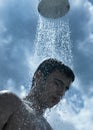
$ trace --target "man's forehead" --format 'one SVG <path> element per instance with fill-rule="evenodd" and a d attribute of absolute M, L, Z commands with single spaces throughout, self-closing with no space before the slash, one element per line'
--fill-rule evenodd
<path fill-rule="evenodd" d="M 52 75 L 56 76 L 57 75 L 63 77 L 67 77 L 68 78 L 66 73 L 62 71 L 56 70 L 52 72 Z"/>
<path fill-rule="evenodd" d="M 73 80 L 64 73 L 65 72 L 61 72 L 58 70 L 54 70 L 56 71 L 53 71 L 51 75 L 53 77 L 51 78 L 56 78 L 61 80 L 65 80 L 63 81 L 68 83 L 72 81 Z"/>

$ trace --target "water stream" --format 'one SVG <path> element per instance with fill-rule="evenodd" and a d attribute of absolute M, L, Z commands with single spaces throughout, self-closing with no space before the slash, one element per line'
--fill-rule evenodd
<path fill-rule="evenodd" d="M 45 19 L 41 17 L 40 16 L 38 22 L 37 27 L 36 36 L 34 44 L 34 47 L 33 56 L 32 56 L 30 61 L 33 61 L 30 64 L 32 74 L 33 76 L 33 73 L 36 69 L 39 64 L 44 60 L 51 57 L 52 58 L 56 58 L 72 68 L 73 68 L 73 64 L 72 50 L 72 44 L 70 36 L 71 33 L 69 24 L 69 20 L 59 19 L 57 20 Z M 62 110 L 62 104 L 61 104 L 57 106 L 59 107 L 55 107 L 56 110 L 61 111 L 63 111 L 64 107 Z M 45 116 L 48 120 L 47 116 L 50 116 L 49 111 L 45 113 Z M 63 128 L 61 126 L 60 130 Z M 52 124 L 56 124 L 56 121 L 55 123 Z M 60 109 L 61 107 L 61 110 Z"/>
<path fill-rule="evenodd" d="M 34 49 L 34 53 L 33 57 L 34 61 L 37 61 L 36 65 L 37 63 L 38 65 L 39 60 L 41 62 L 43 60 L 50 57 L 59 59 L 59 60 L 63 61 L 63 62 L 71 67 L 72 65 L 72 45 L 70 37 L 70 33 L 71 33 L 69 25 L 69 20 L 64 20 L 60 19 L 56 20 L 46 19 L 43 19 L 41 16 L 38 21 L 36 36 Z"/>

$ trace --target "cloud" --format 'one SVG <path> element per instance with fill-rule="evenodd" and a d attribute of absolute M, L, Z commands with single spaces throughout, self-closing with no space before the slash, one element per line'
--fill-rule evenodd
<path fill-rule="evenodd" d="M 30 53 L 31 55 L 33 48 L 33 44 L 36 28 L 37 18 L 36 9 L 36 5 L 37 1 L 28 1 L 30 0 L 25 1 L 21 0 L 19 1 L 9 0 L 11 1 L 5 0 L 0 0 L 0 41 L 0 81 L 1 79 L 0 85 L 0 89 L 7 88 L 7 86 L 6 81 L 7 83 L 9 79 L 12 79 L 15 83 L 16 90 L 20 85 L 26 86 L 24 87 L 28 88 L 27 86 L 31 83 L 30 80 L 29 70 L 27 58 L 28 53 Z M 28 84 L 27 82 L 28 80 Z"/>
<path fill-rule="evenodd" d="M 52 113 L 48 113 L 46 116 L 45 114 L 45 117 L 50 124 L 53 129 L 54 130 L 63 130 L 61 129 L 66 130 L 76 130 L 76 129 L 73 123 L 72 123 L 68 121 L 64 121 L 63 118 L 64 117 L 61 117 L 59 113 L 58 113 L 55 109 L 50 112 Z"/>
<path fill-rule="evenodd" d="M 89 0 L 90 1 L 93 5 L 93 0 Z"/>
<path fill-rule="evenodd" d="M 17 89 L 15 81 L 11 78 L 9 78 L 4 84 L 2 91 L 3 90 L 5 89 L 17 94 L 19 97 L 24 98 L 22 97 L 26 96 L 27 92 L 27 88 L 26 90 L 25 86 L 21 85 L 20 84 L 19 89 Z"/>
<path fill-rule="evenodd" d="M 27 1 L 19 0 L 21 1 L 15 0 L 17 1 L 12 0 L 8 1 L 9 0 L 3 1 L 1 0 L 1 7 L 3 8 L 0 8 L 0 14 L 1 12 L 0 18 L 7 29 L 7 33 L 11 35 L 12 35 L 13 39 L 13 40 L 25 38 L 26 39 L 30 39 L 28 40 L 32 41 L 30 45 L 27 45 L 31 47 L 31 44 L 34 45 L 32 44 L 34 39 L 37 21 L 37 15 L 38 15 L 36 11 L 37 9 L 36 4 L 37 6 L 37 0 L 30 0 L 32 1 L 28 0 Z"/>
<path fill-rule="evenodd" d="M 93 34 L 92 33 L 84 40 L 86 41 L 84 41 L 80 44 L 79 42 L 79 47 L 78 48 L 81 52 L 82 50 L 85 56 L 90 58 L 91 61 L 92 59 L 92 57 L 89 57 L 93 55 L 93 50 L 92 52 L 93 48 L 93 41 L 92 43 L 93 39 Z"/>
<path fill-rule="evenodd" d="M 90 22 L 91 23 L 93 24 L 92 22 L 93 18 L 92 13 L 92 9 L 93 7 L 91 3 L 87 0 L 83 1 L 85 0 L 80 1 L 82 0 L 77 0 L 79 1 L 75 0 L 77 1 L 75 3 L 71 2 L 73 3 L 70 11 L 70 21 L 72 33 L 72 35 L 73 37 L 71 38 L 77 42 L 83 40 L 90 34 L 92 24 L 91 26 Z M 76 44 L 75 42 L 74 44 Z"/>
<path fill-rule="evenodd" d="M 47 110 L 45 116 L 45 117 L 54 129 L 55 130 L 57 130 L 59 127 L 59 130 L 69 130 L 67 129 L 72 130 L 80 130 L 84 129 L 85 130 L 89 130 L 87 129 L 91 130 L 93 129 L 92 125 L 91 125 L 93 121 L 93 113 L 92 115 L 93 107 L 92 109 L 91 105 L 93 102 L 93 97 L 89 98 L 86 96 L 83 97 L 84 101 L 84 106 L 79 113 L 75 113 L 71 107 L 70 104 L 69 105 L 65 99 L 60 102 L 58 106 L 55 107 L 51 110 Z"/>
<path fill-rule="evenodd" d="M 91 123 L 92 125 L 93 120 L 93 116 L 92 112 L 93 110 L 91 106 L 91 105 L 93 102 L 93 97 L 91 98 L 84 97 L 86 98 L 84 98 L 85 102 L 85 106 L 78 115 L 72 116 L 73 117 L 68 119 L 70 120 L 74 120 L 73 121 L 77 129 L 80 130 L 84 129 L 85 130 L 89 130 L 87 129 L 92 130 L 93 129 Z"/>
<path fill-rule="evenodd" d="M 73 44 L 73 53 L 74 63 L 75 74 L 76 72 L 76 77 L 79 77 L 81 84 L 83 91 L 87 92 L 89 87 L 91 87 L 92 77 L 93 77 L 93 73 L 91 73 L 93 70 L 93 69 L 92 65 L 93 61 L 91 57 L 93 56 L 92 50 L 93 46 L 92 41 L 93 29 L 92 31 L 93 23 L 93 13 L 92 15 L 93 10 L 93 6 L 91 2 L 87 0 L 77 0 L 74 2 L 71 0 L 71 9 L 69 13 L 69 17 L 71 26 L 71 37 Z"/>

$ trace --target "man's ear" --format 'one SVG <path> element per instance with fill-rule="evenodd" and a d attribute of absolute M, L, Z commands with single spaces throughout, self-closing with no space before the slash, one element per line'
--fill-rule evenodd
<path fill-rule="evenodd" d="M 41 79 L 42 75 L 42 73 L 39 69 L 39 71 L 35 73 L 35 76 L 37 80 L 40 79 Z"/>

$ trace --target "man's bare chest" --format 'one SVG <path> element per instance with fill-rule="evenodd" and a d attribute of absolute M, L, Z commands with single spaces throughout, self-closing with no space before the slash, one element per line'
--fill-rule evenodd
<path fill-rule="evenodd" d="M 25 108 L 21 108 L 21 109 L 17 111 L 14 113 L 13 114 L 9 119 L 5 126 L 3 130 L 52 130 L 48 123 L 47 122 L 43 117 L 37 117 L 34 113 L 33 115 L 33 111 L 26 108 L 25 110 Z"/>

